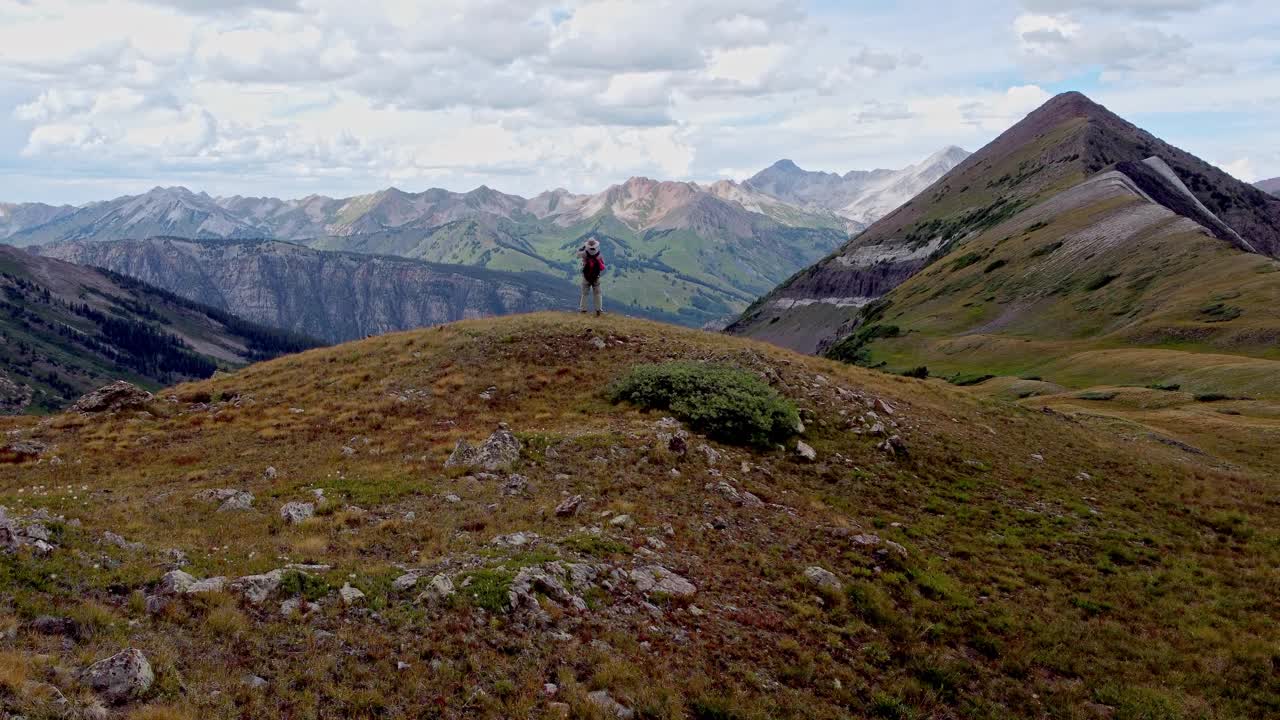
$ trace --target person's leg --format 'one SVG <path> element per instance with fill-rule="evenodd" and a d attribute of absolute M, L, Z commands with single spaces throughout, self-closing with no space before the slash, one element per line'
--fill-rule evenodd
<path fill-rule="evenodd" d="M 593 292 L 595 309 L 598 314 L 603 312 L 602 301 L 602 292 L 600 283 L 598 280 L 593 286 Z"/>
<path fill-rule="evenodd" d="M 580 313 L 586 313 L 588 308 L 587 306 L 588 296 L 590 285 L 584 278 L 581 283 L 580 306 Z"/>

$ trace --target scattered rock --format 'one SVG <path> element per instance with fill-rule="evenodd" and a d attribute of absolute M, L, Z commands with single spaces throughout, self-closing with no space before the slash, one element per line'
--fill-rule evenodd
<path fill-rule="evenodd" d="M 516 548 L 523 547 L 537 543 L 540 539 L 539 535 L 535 533 L 526 531 L 522 531 L 496 537 L 491 540 L 490 544 L 497 547 L 510 548 Z"/>
<path fill-rule="evenodd" d="M 260 689 L 268 685 L 268 681 L 265 679 L 259 676 L 251 674 L 247 674 L 241 677 L 241 684 L 253 689 Z"/>
<path fill-rule="evenodd" d="M 185 552 L 177 548 L 170 548 L 163 551 L 162 555 L 169 565 L 179 568 L 187 566 L 190 562 Z"/>
<path fill-rule="evenodd" d="M 670 437 L 667 444 L 668 450 L 674 454 L 682 456 L 686 454 L 688 447 L 686 439 L 679 434 L 675 434 Z"/>
<path fill-rule="evenodd" d="M 1082 481 L 1087 481 L 1092 480 L 1092 476 L 1088 472 L 1081 471 L 1076 475 L 1076 479 Z"/>
<path fill-rule="evenodd" d="M 268 466 L 264 471 L 264 479 L 269 480 L 273 480 L 277 478 L 278 474 L 277 469 L 273 466 Z"/>
<path fill-rule="evenodd" d="M 516 496 L 526 494 L 529 488 L 529 481 L 524 475 L 512 474 L 504 483 L 502 487 L 502 494 L 506 496 Z"/>
<path fill-rule="evenodd" d="M 397 592 L 403 592 L 413 588 L 419 581 L 421 577 L 417 572 L 409 572 L 397 578 L 392 584 L 393 590 Z"/>
<path fill-rule="evenodd" d="M 84 639 L 86 634 L 80 624 L 69 618 L 50 616 L 40 616 L 28 623 L 27 627 L 30 631 L 47 636 L 59 636 L 77 639 Z"/>
<path fill-rule="evenodd" d="M 796 452 L 800 457 L 809 462 L 816 461 L 817 456 L 815 450 L 808 444 L 802 441 L 798 441 L 796 445 Z"/>
<path fill-rule="evenodd" d="M 461 499 L 458 495 L 451 493 L 444 496 L 445 501 L 451 504 L 455 504 L 461 502 Z"/>
<path fill-rule="evenodd" d="M 760 507 L 765 504 L 760 498 L 747 491 L 740 491 L 724 480 L 708 486 L 712 490 L 723 496 L 735 505 L 742 507 Z"/>
<path fill-rule="evenodd" d="M 299 524 L 313 517 L 315 513 L 315 508 L 314 504 L 295 501 L 284 504 L 280 510 L 280 516 L 289 524 Z"/>
<path fill-rule="evenodd" d="M 804 576 L 808 582 L 819 589 L 840 592 L 843 588 L 842 584 L 838 578 L 832 573 L 818 566 L 810 566 L 804 572 Z"/>
<path fill-rule="evenodd" d="M 54 550 L 55 546 L 51 541 L 51 535 L 47 527 L 36 518 L 43 516 L 38 513 L 33 513 L 31 517 L 25 520 L 21 520 L 8 516 L 6 509 L 0 505 L 0 550 L 14 551 L 20 548 L 30 548 L 41 554 L 46 554 Z"/>
<path fill-rule="evenodd" d="M 631 720 L 635 715 L 634 711 L 622 705 L 610 696 L 606 690 L 599 690 L 587 694 L 588 700 L 596 707 L 607 716 L 615 718 L 619 720 Z"/>
<path fill-rule="evenodd" d="M 607 345 L 605 340 L 601 337 L 597 335 L 595 335 L 591 338 L 590 343 L 591 345 L 598 350 L 604 350 Z"/>
<path fill-rule="evenodd" d="M 1031 454 L 1030 458 L 1034 461 L 1041 463 L 1045 462 L 1045 459 L 1043 455 L 1038 453 L 1033 453 L 1035 454 Z"/>
<path fill-rule="evenodd" d="M 583 499 L 582 495 L 574 495 L 564 500 L 555 507 L 555 514 L 560 517 L 570 517 L 576 515 L 582 503 Z"/>
<path fill-rule="evenodd" d="M 150 688 L 154 681 L 154 675 L 151 667 L 143 653 L 135 649 L 129 649 L 93 664 L 81 673 L 80 680 L 110 703 L 120 703 L 139 698 Z"/>
<path fill-rule="evenodd" d="M 610 525 L 616 527 L 629 527 L 635 524 L 631 516 L 626 514 L 622 514 L 612 518 L 609 522 Z"/>
<path fill-rule="evenodd" d="M 708 465 L 713 466 L 718 464 L 722 457 L 722 453 L 707 445 L 703 444 L 699 445 L 698 449 L 703 455 Z"/>
<path fill-rule="evenodd" d="M 82 396 L 69 410 L 84 413 L 115 412 L 128 409 L 134 409 L 144 406 L 153 399 L 152 394 L 130 383 L 123 381 L 117 381 Z"/>
<path fill-rule="evenodd" d="M 881 399 L 876 399 L 873 405 L 874 409 L 878 412 L 888 416 L 893 416 L 895 413 L 895 409 L 888 403 Z"/>
<path fill-rule="evenodd" d="M 655 593 L 661 593 L 678 597 L 689 597 L 696 593 L 697 589 L 695 585 L 688 580 L 660 565 L 651 565 L 633 569 L 628 575 L 639 591 L 646 594 Z"/>
<path fill-rule="evenodd" d="M 181 570 L 174 570 L 164 574 L 161 578 L 156 589 L 157 594 L 164 595 L 178 595 L 187 593 L 190 587 L 196 583 L 196 578 L 189 574 Z"/>
<path fill-rule="evenodd" d="M 898 435 L 893 435 L 879 444 L 877 448 L 882 451 L 887 453 L 892 456 L 906 456 L 908 452 L 907 446 L 904 440 Z"/>
<path fill-rule="evenodd" d="M 341 602 L 346 606 L 351 606 L 362 602 L 366 597 L 363 592 L 349 583 L 345 583 L 338 593 Z"/>
<path fill-rule="evenodd" d="M 521 448 L 519 441 L 507 428 L 503 427 L 496 431 L 478 448 L 467 443 L 465 439 L 460 439 L 445 464 L 446 468 L 458 467 L 484 470 L 493 472 L 508 468 L 519 459 Z"/>
<path fill-rule="evenodd" d="M 0 447 L 0 453 L 6 453 L 16 456 L 18 460 L 21 460 L 39 457 L 49 450 L 49 446 L 42 442 L 30 439 L 25 440 L 14 440 Z"/>
<path fill-rule="evenodd" d="M 218 512 L 244 512 L 252 510 L 255 497 L 250 492 L 238 491 L 224 501 L 218 508 Z"/>
<path fill-rule="evenodd" d="M 229 590 L 242 594 L 246 600 L 253 604 L 258 605 L 262 603 L 279 588 L 285 573 L 284 570 L 277 569 L 264 574 L 240 577 L 230 583 Z"/>
<path fill-rule="evenodd" d="M 140 551 L 146 548 L 144 545 L 138 542 L 130 542 L 121 536 L 111 531 L 103 532 L 103 541 L 106 543 L 128 551 Z"/>
<path fill-rule="evenodd" d="M 417 602 L 437 603 L 442 602 L 453 596 L 456 591 L 453 583 L 446 575 L 438 574 L 428 582 L 426 590 L 418 596 Z"/>

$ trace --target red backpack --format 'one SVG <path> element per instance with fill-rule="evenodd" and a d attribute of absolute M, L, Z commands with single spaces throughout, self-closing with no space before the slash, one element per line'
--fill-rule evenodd
<path fill-rule="evenodd" d="M 602 255 L 598 253 L 595 255 L 586 255 L 583 267 L 583 275 L 586 280 L 591 283 L 595 283 L 605 269 L 605 264 Z"/>

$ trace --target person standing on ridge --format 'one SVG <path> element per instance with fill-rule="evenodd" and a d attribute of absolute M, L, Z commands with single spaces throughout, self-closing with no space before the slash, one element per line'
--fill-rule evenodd
<path fill-rule="evenodd" d="M 602 294 L 600 286 L 600 277 L 605 269 L 605 265 L 598 240 L 592 238 L 587 241 L 583 247 L 578 250 L 578 256 L 581 261 L 582 277 L 582 285 L 580 301 L 580 312 L 585 314 L 588 310 L 588 293 L 591 292 L 594 298 L 595 313 L 598 317 L 603 314 L 602 303 Z"/>

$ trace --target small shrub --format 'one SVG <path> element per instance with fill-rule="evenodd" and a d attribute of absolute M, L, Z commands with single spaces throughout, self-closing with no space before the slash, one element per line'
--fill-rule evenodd
<path fill-rule="evenodd" d="M 737 720 L 746 717 L 738 711 L 731 700 L 721 695 L 704 695 L 693 700 L 690 704 L 690 710 L 694 720 Z"/>
<path fill-rule="evenodd" d="M 1035 258 L 1046 256 L 1054 252 L 1063 246 L 1064 242 L 1060 240 L 1041 246 L 1031 253 L 1030 257 Z"/>
<path fill-rule="evenodd" d="M 995 377 L 991 374 L 967 373 L 962 373 L 953 376 L 947 380 L 952 384 L 958 386 L 971 386 L 980 384 Z"/>
<path fill-rule="evenodd" d="M 631 555 L 631 548 L 625 544 L 613 539 L 597 535 L 585 534 L 578 534 L 564 539 L 560 544 L 581 554 L 602 558 L 606 558 L 619 555 Z"/>
<path fill-rule="evenodd" d="M 297 571 L 290 571 L 282 577 L 280 587 L 284 594 L 291 597 L 301 596 L 311 603 L 319 600 L 329 593 L 330 587 L 327 581 L 320 577 Z"/>
<path fill-rule="evenodd" d="M 893 338 L 901 336 L 901 329 L 895 325 L 887 325 L 873 324 L 865 326 L 856 332 L 846 337 L 831 347 L 826 354 L 829 358 L 847 363 L 866 366 L 870 364 L 869 344 L 875 340 L 883 338 Z"/>
<path fill-rule="evenodd" d="M 846 590 L 846 598 L 848 602 L 848 606 L 869 624 L 878 626 L 888 624 L 894 621 L 897 614 L 893 602 L 887 593 L 874 583 L 867 581 L 856 581 L 849 584 Z"/>
<path fill-rule="evenodd" d="M 1198 393 L 1194 395 L 1194 399 L 1199 402 L 1216 402 L 1234 399 L 1230 396 L 1222 393 L 1212 392 L 1206 393 Z"/>
<path fill-rule="evenodd" d="M 1114 391 L 1088 391 L 1077 394 L 1078 399 L 1093 401 L 1109 401 L 1117 397 L 1118 393 Z"/>
<path fill-rule="evenodd" d="M 469 583 L 461 592 L 473 606 L 479 607 L 493 613 L 503 613 L 509 608 L 509 594 L 514 576 L 512 572 L 501 569 L 481 569 L 468 574 Z"/>
<path fill-rule="evenodd" d="M 1201 308 L 1200 313 L 1205 316 L 1205 322 L 1227 322 L 1235 319 L 1239 317 L 1243 314 L 1243 309 L 1237 306 L 1230 305 L 1220 302 L 1218 302 Z"/>
<path fill-rule="evenodd" d="M 1172 392 L 1180 390 L 1181 386 L 1177 383 L 1172 383 L 1156 382 L 1147 386 L 1149 389 Z"/>
<path fill-rule="evenodd" d="M 1120 276 L 1118 274 L 1104 273 L 1095 277 L 1086 284 L 1085 290 L 1090 292 L 1098 290 L 1108 285 Z"/>
<path fill-rule="evenodd" d="M 951 266 L 953 271 L 962 269 L 970 266 L 982 260 L 983 256 L 977 253 L 969 252 L 952 261 Z"/>
<path fill-rule="evenodd" d="M 903 372 L 903 376 L 912 378 L 925 379 L 929 377 L 929 371 L 927 367 L 922 365 Z"/>
<path fill-rule="evenodd" d="M 689 424 L 693 429 L 721 442 L 765 446 L 784 442 L 795 433 L 800 418 L 795 405 L 781 396 L 763 381 L 748 372 L 727 366 L 687 362 L 672 362 L 663 364 L 637 366 L 610 388 L 609 395 L 613 402 L 627 401 L 647 409 L 669 411 Z"/>
<path fill-rule="evenodd" d="M 990 273 L 998 269 L 1007 265 L 1007 261 L 1003 259 L 999 259 L 992 262 L 985 267 L 984 273 Z"/>
<path fill-rule="evenodd" d="M 911 706 L 899 699 L 882 693 L 878 693 L 872 698 L 871 711 L 874 716 L 888 720 L 908 720 L 915 716 Z"/>

